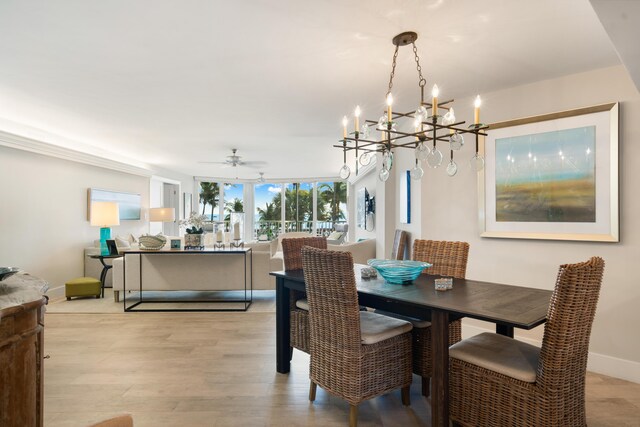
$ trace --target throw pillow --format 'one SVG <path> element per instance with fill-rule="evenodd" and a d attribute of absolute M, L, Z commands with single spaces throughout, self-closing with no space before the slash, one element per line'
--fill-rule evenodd
<path fill-rule="evenodd" d="M 327 240 L 338 240 L 342 237 L 344 233 L 343 232 L 333 231 L 327 238 Z"/>
<path fill-rule="evenodd" d="M 130 246 L 130 241 L 128 238 L 124 237 L 116 236 L 115 240 L 118 250 L 123 249 L 130 249 L 131 245 Z"/>

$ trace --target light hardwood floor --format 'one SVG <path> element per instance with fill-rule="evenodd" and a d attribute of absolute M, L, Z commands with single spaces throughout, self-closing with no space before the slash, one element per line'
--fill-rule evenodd
<path fill-rule="evenodd" d="M 45 361 L 45 427 L 83 426 L 119 413 L 132 413 L 135 426 L 346 426 L 348 419 L 348 405 L 318 388 L 316 403 L 308 402 L 308 356 L 295 350 L 291 373 L 286 376 L 275 372 L 275 313 L 251 311 L 246 313 L 165 313 L 75 314 L 47 313 L 45 321 L 45 352 L 51 357 Z M 587 413 L 589 426 L 640 426 L 640 385 L 589 373 L 587 384 Z M 409 408 L 401 406 L 400 391 L 361 404 L 359 415 L 359 426 L 430 426 L 430 401 L 420 396 L 419 378 L 414 377 Z"/>

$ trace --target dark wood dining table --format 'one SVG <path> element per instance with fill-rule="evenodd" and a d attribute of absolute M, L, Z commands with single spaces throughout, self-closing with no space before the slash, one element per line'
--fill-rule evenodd
<path fill-rule="evenodd" d="M 449 347 L 449 331 L 448 324 L 452 321 L 465 317 L 473 318 L 494 323 L 497 333 L 513 337 L 514 328 L 531 329 L 545 323 L 552 291 L 548 290 L 464 279 L 453 279 L 453 289 L 445 291 L 436 291 L 434 281 L 438 276 L 423 274 L 413 284 L 405 285 L 390 284 L 380 277 L 376 279 L 361 279 L 361 270 L 365 265 L 354 265 L 359 301 L 360 305 L 431 321 L 432 339 L 433 374 L 431 384 L 432 426 L 449 426 Z M 289 299 L 291 290 L 305 291 L 304 275 L 302 270 L 271 272 L 276 279 L 276 368 L 279 373 L 289 373 L 291 360 Z"/>

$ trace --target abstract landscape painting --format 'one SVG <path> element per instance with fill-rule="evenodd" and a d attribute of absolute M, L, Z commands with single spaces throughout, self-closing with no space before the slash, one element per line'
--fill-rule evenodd
<path fill-rule="evenodd" d="M 576 128 L 496 139 L 495 144 L 496 166 L 495 175 L 496 197 L 496 222 L 557 222 L 592 223 L 596 221 L 596 205 L 595 152 L 596 130 L 595 125 Z"/>

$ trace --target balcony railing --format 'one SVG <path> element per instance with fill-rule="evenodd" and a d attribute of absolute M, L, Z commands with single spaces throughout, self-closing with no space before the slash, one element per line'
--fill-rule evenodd
<path fill-rule="evenodd" d="M 254 224 L 253 235 L 253 240 L 259 240 L 259 236 L 267 236 L 267 240 L 274 240 L 282 231 L 282 221 L 258 221 Z M 313 233 L 313 221 L 295 221 L 292 220 L 284 222 L 284 232 L 302 232 Z M 334 231 L 336 224 L 345 224 L 347 221 L 317 221 L 315 235 L 326 237 Z M 225 233 L 230 232 L 230 225 L 229 221 L 217 222 L 206 222 L 204 227 L 206 232 L 214 232 L 216 229 L 216 224 L 223 224 Z"/>

